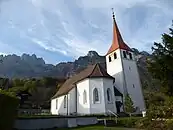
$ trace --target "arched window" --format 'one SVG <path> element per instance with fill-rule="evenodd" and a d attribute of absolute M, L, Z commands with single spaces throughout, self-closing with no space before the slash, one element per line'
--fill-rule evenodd
<path fill-rule="evenodd" d="M 67 98 L 68 97 L 64 96 L 64 108 L 68 107 L 67 106 Z"/>
<path fill-rule="evenodd" d="M 111 57 L 109 55 L 109 62 L 111 62 Z"/>
<path fill-rule="evenodd" d="M 107 91 L 107 98 L 108 102 L 111 102 L 112 100 L 112 96 L 110 88 L 108 88 Z"/>
<path fill-rule="evenodd" d="M 99 102 L 99 98 L 98 89 L 96 87 L 93 91 L 93 99 L 94 103 Z"/>
<path fill-rule="evenodd" d="M 117 59 L 117 55 L 115 51 L 114 55 L 114 59 Z"/>
<path fill-rule="evenodd" d="M 87 95 L 85 90 L 84 89 L 83 96 L 83 104 L 86 104 L 87 102 Z"/>

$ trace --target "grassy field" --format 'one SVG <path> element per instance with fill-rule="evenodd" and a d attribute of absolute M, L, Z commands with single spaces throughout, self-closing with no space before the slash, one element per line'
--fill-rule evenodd
<path fill-rule="evenodd" d="M 68 130 L 136 130 L 137 129 L 129 128 L 125 128 L 111 127 L 97 126 L 87 126 L 85 127 L 71 128 L 70 129 L 68 128 Z M 67 129 L 56 129 L 59 130 L 67 130 Z"/>

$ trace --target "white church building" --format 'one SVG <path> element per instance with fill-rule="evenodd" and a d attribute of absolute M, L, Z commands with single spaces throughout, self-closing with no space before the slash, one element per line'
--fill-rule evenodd
<path fill-rule="evenodd" d="M 124 111 L 124 99 L 126 94 L 129 94 L 134 104 L 137 109 L 138 113 L 142 113 L 145 109 L 145 105 L 142 91 L 140 79 L 136 62 L 133 52 L 129 46 L 124 42 L 117 26 L 114 15 L 113 16 L 113 37 L 112 44 L 106 55 L 106 65 L 107 71 L 99 64 L 91 65 L 84 70 L 70 78 L 66 80 L 66 82 L 62 85 L 57 93 L 52 97 L 51 102 L 51 113 L 59 115 L 71 115 L 75 114 L 79 115 L 94 114 L 106 114 L 111 111 L 111 112 L 118 113 Z"/>

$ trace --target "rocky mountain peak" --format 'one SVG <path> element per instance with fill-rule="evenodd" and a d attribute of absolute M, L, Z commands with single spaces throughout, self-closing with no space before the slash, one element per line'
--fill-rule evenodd
<path fill-rule="evenodd" d="M 89 51 L 87 55 L 89 57 L 95 57 L 99 56 L 97 52 L 95 51 Z"/>

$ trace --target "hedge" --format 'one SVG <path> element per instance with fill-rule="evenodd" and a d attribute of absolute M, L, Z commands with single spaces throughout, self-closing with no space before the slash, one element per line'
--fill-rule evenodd
<path fill-rule="evenodd" d="M 13 126 L 17 113 L 17 109 L 19 102 L 19 100 L 15 97 L 9 94 L 10 93 L 5 93 L 1 91 L 0 92 L 0 130 L 12 130 Z"/>
<path fill-rule="evenodd" d="M 72 116 L 60 115 L 54 115 L 49 114 L 45 115 L 20 115 L 19 114 L 18 119 L 43 119 L 47 118 L 45 119 L 50 118 L 73 118 L 80 117 L 78 118 L 83 117 L 96 117 L 100 119 L 104 118 L 108 118 L 111 116 L 101 115 L 96 114 L 90 115 L 76 115 L 78 116 L 72 115 L 74 116 L 70 115 Z"/>
<path fill-rule="evenodd" d="M 25 114 L 21 115 L 23 114 L 19 115 L 18 114 L 18 119 L 38 119 L 53 118 L 69 118 L 84 117 L 97 117 L 99 119 L 110 119 L 110 116 L 101 114 L 97 114 L 85 115 L 76 115 L 78 116 L 72 115 L 68 115 L 70 116 L 64 115 L 56 115 L 48 114 L 40 115 L 42 114 L 38 115 L 40 114 L 36 115 L 31 115 L 27 114 L 29 115 Z M 122 120 L 126 119 L 124 120 L 131 119 L 139 119 L 143 117 L 139 117 L 135 116 L 137 117 L 118 117 L 118 119 Z M 112 116 L 111 119 L 114 119 L 114 116 Z"/>

